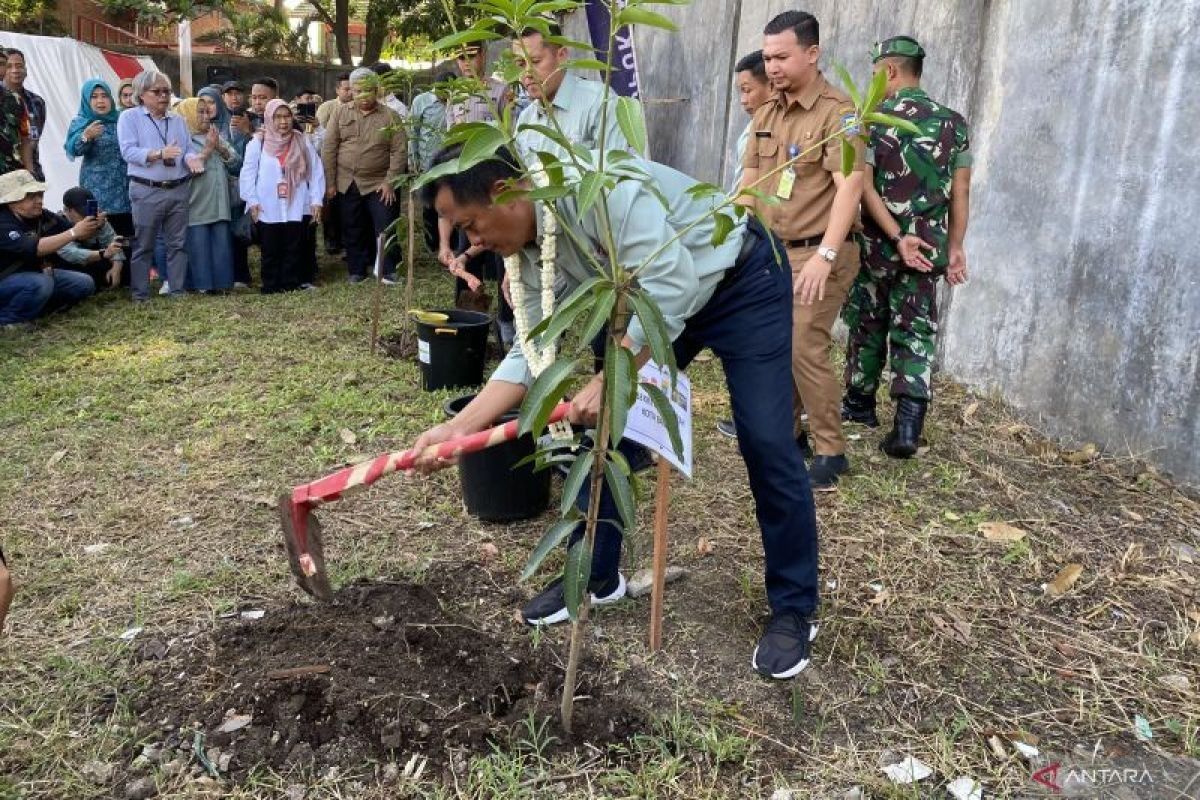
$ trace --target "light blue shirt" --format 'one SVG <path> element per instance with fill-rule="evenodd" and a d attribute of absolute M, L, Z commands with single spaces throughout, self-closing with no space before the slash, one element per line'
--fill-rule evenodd
<path fill-rule="evenodd" d="M 168 111 L 163 119 L 155 120 L 144 106 L 137 106 L 120 115 L 117 126 L 118 138 L 122 157 L 127 163 L 129 176 L 155 181 L 179 180 L 190 173 L 184 158 L 191 148 L 190 135 L 185 120 L 177 114 Z M 172 167 L 165 166 L 161 159 L 149 164 L 148 159 L 151 151 L 158 150 L 172 144 L 176 145 L 181 151 Z"/>
<path fill-rule="evenodd" d="M 414 160 L 417 171 L 427 171 L 431 166 L 433 157 L 441 143 L 445 129 L 445 106 L 431 90 L 414 97 L 409 117 L 412 128 L 412 138 L 410 152 Z"/>
<path fill-rule="evenodd" d="M 747 124 L 737 141 L 735 148 L 735 160 L 733 181 L 730 190 L 732 194 L 737 192 L 744 174 L 744 167 L 743 162 L 746 149 L 750 137 L 753 124 L 751 119 Z"/>
<path fill-rule="evenodd" d="M 707 216 L 723 197 L 694 198 L 687 193 L 698 181 L 665 165 L 636 158 L 631 164 L 642 168 L 667 201 L 667 208 L 639 181 L 622 181 L 608 197 L 607 209 L 613 227 L 618 261 L 631 269 L 637 266 L 682 229 L 702 216 Z M 658 304 L 672 342 L 681 334 L 687 320 L 707 304 L 723 275 L 737 260 L 745 233 L 745 220 L 740 221 L 720 247 L 711 245 L 715 222 L 709 217 L 661 251 L 638 275 L 639 284 Z M 542 319 L 540 293 L 540 249 L 536 240 L 520 251 L 520 274 L 509 278 L 522 281 L 526 316 L 531 329 Z M 597 207 L 580 216 L 573 197 L 557 201 L 562 221 L 588 249 L 601 254 L 605 237 Z M 571 237 L 561 231 L 557 236 L 557 271 L 567 293 L 597 273 Z M 491 377 L 496 380 L 530 386 L 532 377 L 518 341 Z M 627 333 L 638 349 L 646 343 L 641 321 L 634 317 Z M 539 242 L 542 231 L 542 206 L 535 203 Z M 603 265 L 608 260 L 603 254 L 596 259 Z"/>
<path fill-rule="evenodd" d="M 555 120 L 567 139 L 590 150 L 597 150 L 600 145 L 600 129 L 604 100 L 604 85 L 599 82 L 582 79 L 572 72 L 567 72 L 551 103 Z M 565 161 L 567 157 L 563 148 L 541 132 L 522 126 L 535 125 L 554 127 L 542 102 L 531 102 L 520 114 L 517 125 L 516 142 L 524 159 L 531 160 L 535 151 L 548 151 Z M 617 122 L 616 111 L 616 96 L 610 92 L 606 120 L 605 150 L 631 150 Z"/>

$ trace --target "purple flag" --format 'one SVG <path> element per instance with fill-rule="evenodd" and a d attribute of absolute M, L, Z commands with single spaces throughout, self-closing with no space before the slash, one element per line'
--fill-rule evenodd
<path fill-rule="evenodd" d="M 637 65 L 632 35 L 628 25 L 617 32 L 614 41 L 615 51 L 612 63 L 611 88 L 617 95 L 638 98 L 640 94 Z M 610 16 L 607 0 L 587 0 L 586 10 L 590 35 L 597 60 L 607 61 L 607 50 L 610 31 Z M 619 0 L 619 4 L 624 7 L 624 0 Z"/>

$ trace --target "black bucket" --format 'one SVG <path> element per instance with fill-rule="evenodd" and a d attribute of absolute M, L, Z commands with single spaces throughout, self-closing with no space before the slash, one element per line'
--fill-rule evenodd
<path fill-rule="evenodd" d="M 484 313 L 453 309 L 434 309 L 435 313 L 445 314 L 449 320 L 443 323 L 432 324 L 416 320 L 418 344 L 418 360 L 421 367 L 423 388 L 428 391 L 479 386 L 484 382 L 483 378 L 488 339 L 492 318 Z"/>
<path fill-rule="evenodd" d="M 536 517 L 546 510 L 550 497 L 551 470 L 535 471 L 532 462 L 513 469 L 515 464 L 535 452 L 536 446 L 532 437 L 527 434 L 517 439 L 475 453 L 465 454 L 460 457 L 458 468 L 465 506 L 468 513 L 488 522 L 509 522 Z M 447 417 L 454 418 L 475 396 L 467 395 L 446 401 L 443 408 Z M 518 418 L 515 410 L 504 415 L 495 425 Z"/>

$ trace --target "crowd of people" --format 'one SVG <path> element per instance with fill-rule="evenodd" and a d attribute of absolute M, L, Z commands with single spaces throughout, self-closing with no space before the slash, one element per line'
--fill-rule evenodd
<path fill-rule="evenodd" d="M 888 90 L 879 110 L 908 121 L 920 132 L 873 125 L 866 141 L 842 133 L 855 108 L 821 73 L 819 22 L 809 13 L 788 10 L 764 28 L 762 49 L 740 58 L 733 75 L 748 122 L 737 143 L 737 173 L 730 190 L 757 213 L 743 217 L 718 245 L 712 204 L 694 178 L 643 158 L 644 179 L 619 183 L 606 197 L 603 211 L 562 202 L 551 225 L 531 197 L 498 197 L 526 176 L 524 165 L 543 153 L 570 156 L 546 131 L 548 119 L 575 146 L 629 149 L 606 87 L 565 70 L 572 55 L 554 21 L 513 35 L 511 46 L 523 76 L 515 89 L 490 76 L 483 48 L 467 47 L 457 58 L 458 71 L 479 87 L 466 98 L 432 90 L 403 101 L 380 96 L 375 71 L 360 68 L 339 78 L 337 98 L 324 104 L 305 90 L 289 106 L 269 78 L 252 82 L 247 108 L 241 84 L 209 87 L 171 111 L 171 83 L 159 72 L 144 72 L 116 97 L 98 80 L 85 84 L 66 152 L 84 159 L 80 187 L 67 193 L 64 216 L 44 212 L 26 93 L 25 134 L 2 139 L 24 166 L 0 177 L 0 322 L 69 304 L 90 293 L 94 275 L 113 285 L 128 274 L 134 300 L 147 300 L 153 263 L 165 265 L 164 292 L 219 291 L 245 281 L 245 237 L 236 231 L 248 218 L 262 252 L 262 292 L 311 286 L 315 261 L 314 222 L 324 219 L 326 247 L 345 249 L 348 281 L 362 281 L 372 267 L 377 236 L 399 213 L 394 184 L 403 172 L 442 167 L 421 192 L 427 244 L 467 293 L 486 280 L 501 281 L 499 320 L 509 354 L 465 409 L 417 438 L 415 450 L 484 429 L 521 402 L 546 354 L 524 342 L 548 292 L 563 296 L 589 279 L 593 254 L 608 252 L 625 265 L 642 264 L 638 286 L 658 304 L 682 369 L 706 346 L 723 361 L 733 414 L 719 428 L 736 440 L 746 463 L 765 553 L 765 583 L 772 616 L 751 656 L 754 669 L 771 678 L 791 678 L 805 668 L 817 626 L 817 531 L 813 491 L 832 491 L 849 468 L 843 423 L 879 426 L 875 398 L 888 365 L 897 417 L 881 448 L 900 459 L 916 453 L 928 403 L 937 324 L 937 282 L 962 283 L 968 274 L 964 249 L 972 158 L 966 122 L 920 88 L 925 51 L 911 36 L 895 36 L 878 43 L 871 57 Z M 604 485 L 588 588 L 596 605 L 622 599 L 620 508 Z M 439 148 L 441 134 L 457 123 L 498 123 L 515 118 L 516 148 L 462 170 L 456 165 L 463 146 Z M 569 617 L 561 578 L 526 603 L 521 616 L 530 625 L 554 624 Z M 604 389 L 601 371 L 572 400 L 571 421 L 593 425 Z M 832 326 L 840 316 L 851 330 L 845 371 L 839 380 L 831 358 Z M 639 365 L 650 357 L 644 333 L 635 318 L 621 343 Z M 633 468 L 647 460 L 627 439 L 619 447 Z M 416 468 L 427 473 L 452 463 L 422 455 Z M 134 237 L 127 271 L 120 263 L 124 237 Z M 383 281 L 394 281 L 395 261 L 383 258 Z M 584 534 L 582 521 L 566 540 L 574 547 Z M 576 500 L 582 516 L 589 509 L 587 489 Z M 0 95 L 0 109 L 17 109 L 8 95 Z M 777 253 L 784 253 L 790 269 L 777 268 Z"/>

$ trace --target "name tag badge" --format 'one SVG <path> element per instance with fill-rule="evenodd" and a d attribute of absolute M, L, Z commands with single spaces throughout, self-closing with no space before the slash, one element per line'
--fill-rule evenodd
<path fill-rule="evenodd" d="M 776 193 L 776 197 L 786 200 L 791 198 L 794 188 L 796 177 L 796 171 L 791 167 L 789 167 L 781 173 Z"/>
<path fill-rule="evenodd" d="M 288 199 L 289 193 L 288 184 L 284 181 L 280 181 L 277 185 L 277 197 L 280 199 Z"/>

